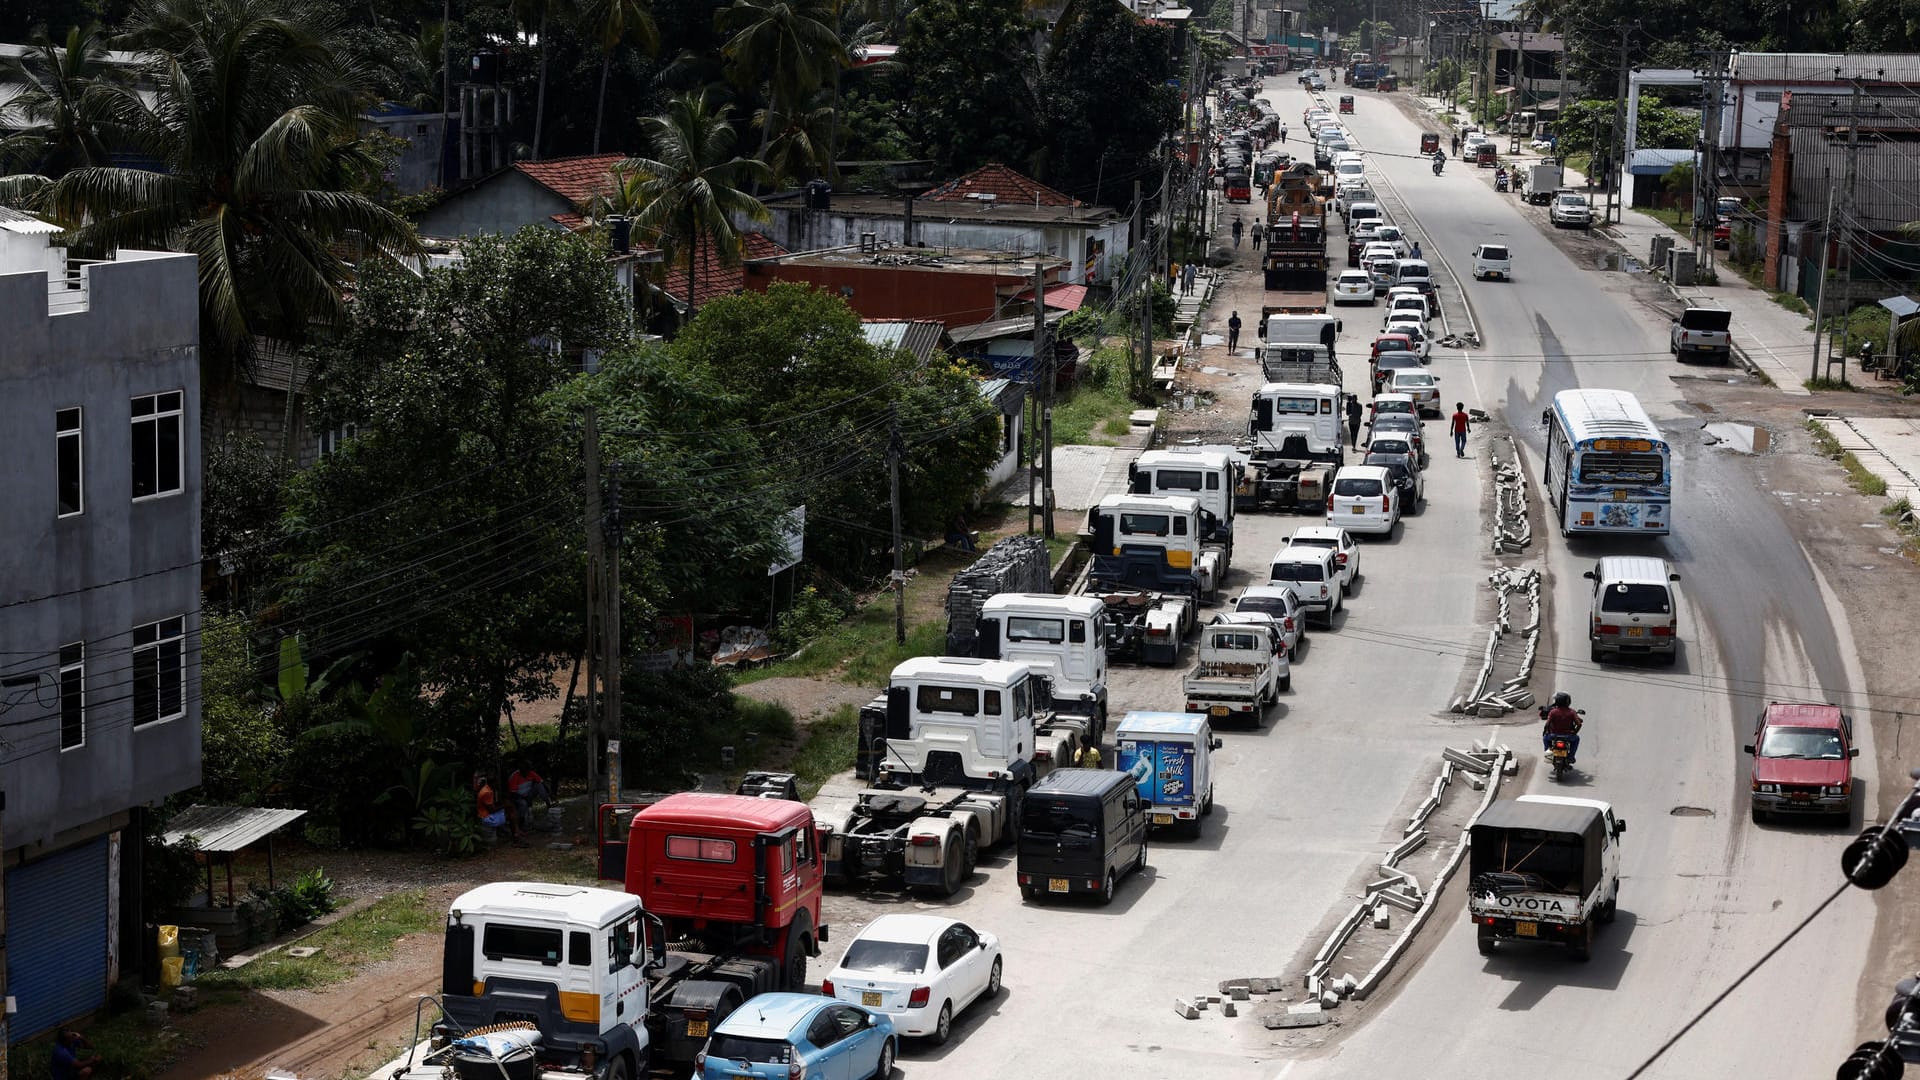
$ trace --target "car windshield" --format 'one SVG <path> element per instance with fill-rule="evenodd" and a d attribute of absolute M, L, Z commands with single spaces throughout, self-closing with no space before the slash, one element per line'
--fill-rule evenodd
<path fill-rule="evenodd" d="M 1363 460 L 1364 464 L 1381 467 L 1387 470 L 1397 483 L 1409 482 L 1410 471 L 1404 460 L 1396 455 L 1386 455 L 1370 453 Z"/>
<path fill-rule="evenodd" d="M 866 939 L 855 939 L 839 964 L 842 968 L 858 971 L 903 974 L 917 974 L 925 969 L 929 950 L 928 945 Z"/>
<path fill-rule="evenodd" d="M 1383 354 L 1392 351 L 1408 351 L 1411 347 L 1410 342 L 1402 338 L 1385 338 L 1376 342 L 1375 346 L 1377 351 Z"/>
<path fill-rule="evenodd" d="M 1296 536 L 1289 541 L 1289 546 L 1308 547 L 1326 549 L 1336 548 L 1338 541 L 1335 537 Z"/>
<path fill-rule="evenodd" d="M 1503 246 L 1487 245 L 1482 248 L 1481 257 L 1486 260 L 1493 261 L 1505 261 L 1509 259 L 1508 250 Z"/>
<path fill-rule="evenodd" d="M 1767 730 L 1757 752 L 1759 757 L 1816 760 L 1840 760 L 1846 756 L 1844 744 L 1839 735 L 1831 729 L 1775 727 Z"/>
<path fill-rule="evenodd" d="M 1357 284 L 1364 285 L 1369 283 L 1370 279 L 1369 275 L 1364 272 L 1360 272 L 1348 271 L 1341 274 L 1340 281 L 1347 284 Z"/>
<path fill-rule="evenodd" d="M 1400 240 L 1402 235 L 1398 227 L 1388 226 L 1383 226 L 1378 230 L 1377 235 L 1381 240 Z"/>
<path fill-rule="evenodd" d="M 1317 563 L 1300 561 L 1276 562 L 1271 568 L 1270 580 L 1282 581 L 1315 582 L 1324 580 L 1325 576 L 1322 566 Z"/>
<path fill-rule="evenodd" d="M 790 1062 L 793 1048 L 787 1042 L 780 1040 L 716 1033 L 712 1037 L 705 1050 L 708 1056 L 727 1060 L 756 1063 L 786 1064 Z"/>
<path fill-rule="evenodd" d="M 1382 414 L 1400 413 L 1410 417 L 1414 409 L 1412 401 L 1392 400 L 1385 400 L 1375 399 L 1374 406 L 1377 413 Z"/>
<path fill-rule="evenodd" d="M 1671 612 L 1669 592 L 1663 584 L 1647 584 L 1620 583 L 1608 587 L 1603 591 L 1601 607 L 1602 611 L 1619 613 L 1666 614 Z"/>
<path fill-rule="evenodd" d="M 1337 495 L 1354 497 L 1377 496 L 1383 494 L 1382 483 L 1378 478 L 1368 477 L 1337 478 L 1333 492 Z"/>
<path fill-rule="evenodd" d="M 1412 339 L 1417 345 L 1424 335 L 1417 323 L 1405 322 L 1390 323 L 1394 333 L 1402 334 Z"/>
<path fill-rule="evenodd" d="M 1058 799 L 1031 793 L 1021 803 L 1022 818 L 1021 829 L 1023 838 L 1040 839 L 1063 842 L 1073 846 L 1085 846 L 1091 843 L 1097 823 L 1093 815 L 1098 803 L 1078 799 Z"/>

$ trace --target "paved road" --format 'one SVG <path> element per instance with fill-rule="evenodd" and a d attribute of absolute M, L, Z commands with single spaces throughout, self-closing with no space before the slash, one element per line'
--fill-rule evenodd
<path fill-rule="evenodd" d="M 1325 1059 L 1282 1072 L 1291 1078 L 1330 1076 L 1469 1075 L 1480 1062 L 1551 1068 L 1557 1077 L 1620 1077 L 1837 886 L 1841 832 L 1749 825 L 1745 813 L 1746 766 L 1739 749 L 1765 699 L 1828 696 L 1861 685 L 1846 633 L 1814 566 L 1780 522 L 1780 502 L 1755 486 L 1742 463 L 1700 444 L 1700 414 L 1687 407 L 1673 378 L 1695 375 L 1665 354 L 1666 317 L 1646 309 L 1644 277 L 1599 269 L 1593 244 L 1544 235 L 1537 211 L 1493 192 L 1486 172 L 1453 164 L 1437 179 L 1420 159 L 1376 155 L 1375 162 L 1419 218 L 1428 255 L 1450 258 L 1465 277 L 1473 244 L 1500 238 L 1513 249 L 1516 283 L 1465 283 L 1488 347 L 1437 363 L 1464 366 L 1472 400 L 1505 417 L 1533 450 L 1537 481 L 1538 416 L 1555 391 L 1572 387 L 1614 387 L 1634 391 L 1677 446 L 1676 533 L 1663 542 L 1565 541 L 1546 530 L 1556 664 L 1535 686 L 1555 681 L 1591 711 L 1581 788 L 1613 803 L 1629 822 L 1620 922 L 1603 934 L 1593 963 L 1577 967 L 1551 951 L 1480 957 L 1461 918 L 1394 998 Z M 1855 893 L 1847 896 L 1647 1075 L 1802 1076 L 1828 1073 L 1851 1048 L 1856 984 L 1872 929 L 1872 904 Z M 1585 662 L 1583 572 L 1602 553 L 1662 553 L 1682 572 L 1684 654 L 1674 669 L 1600 668 Z M 1377 95 L 1362 95 L 1352 126 L 1364 145 L 1401 153 L 1417 144 L 1418 127 Z M 1304 96 L 1273 81 L 1283 114 L 1304 107 Z M 1780 1026 L 1782 1006 L 1791 1001 L 1792 1028 Z"/>

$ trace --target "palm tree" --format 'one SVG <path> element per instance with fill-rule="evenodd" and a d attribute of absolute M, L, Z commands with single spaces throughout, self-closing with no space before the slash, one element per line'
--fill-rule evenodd
<path fill-rule="evenodd" d="M 639 207 L 633 223 L 640 235 L 656 238 L 669 262 L 684 256 L 688 275 L 687 320 L 695 315 L 696 252 L 707 247 L 728 266 L 739 260 L 741 238 L 732 221 L 735 214 L 755 222 L 771 218 L 765 206 L 737 185 L 768 179 L 769 171 L 763 162 L 735 155 L 737 134 L 731 123 L 731 107 L 712 108 L 705 91 L 671 98 L 664 114 L 641 119 L 654 157 L 627 159 L 618 168 L 637 177 L 621 184 L 631 202 Z"/>
<path fill-rule="evenodd" d="M 550 17 L 556 14 L 565 15 L 568 0 L 513 0 L 513 12 L 523 31 L 531 30 L 536 36 L 538 52 L 538 75 L 531 157 L 536 161 L 541 159 L 544 109 L 548 77 L 549 40 L 548 31 Z"/>
<path fill-rule="evenodd" d="M 143 55 L 137 74 L 141 87 L 95 83 L 86 97 L 121 141 L 158 164 L 158 170 L 90 166 L 64 174 L 46 196 L 53 215 L 73 228 L 74 246 L 104 252 L 128 246 L 173 249 L 198 255 L 205 384 L 225 390 L 250 363 L 257 336 L 298 344 L 318 323 L 338 317 L 355 258 L 378 258 L 417 250 L 417 240 L 407 222 L 358 192 L 378 179 L 380 164 L 356 130 L 358 112 L 367 97 L 367 75 L 338 41 L 338 23 L 310 0 L 137 0 L 126 43 Z"/>
<path fill-rule="evenodd" d="M 0 61 L 0 79 L 22 87 L 0 112 L 0 128 L 10 128 L 16 133 L 0 140 L 0 167 L 33 165 L 46 175 L 56 177 L 77 167 L 105 164 L 110 158 L 99 129 L 98 116 L 86 106 L 86 88 L 105 77 L 106 44 L 100 23 L 71 27 L 59 46 L 43 31 L 35 35 L 25 55 Z"/>
<path fill-rule="evenodd" d="M 830 0 L 735 0 L 732 6 L 715 13 L 716 26 L 730 37 L 721 50 L 730 67 L 735 84 L 745 89 L 766 83 L 769 121 L 796 107 L 799 100 L 824 83 L 832 70 L 845 63 L 846 49 L 835 27 L 835 10 Z M 761 154 L 763 155 L 777 124 L 762 123 Z"/>
<path fill-rule="evenodd" d="M 837 109 L 830 105 L 789 113 L 769 143 L 762 157 L 774 182 L 799 179 L 815 174 L 833 177 L 833 141 L 837 133 Z M 756 111 L 755 122 L 765 130 L 771 130 L 778 123 L 765 109 Z"/>
<path fill-rule="evenodd" d="M 611 61 L 616 51 L 629 40 L 636 40 L 651 55 L 660 47 L 658 29 L 645 0 L 588 0 L 581 14 L 585 25 L 594 31 L 599 40 L 602 57 L 591 151 L 596 154 L 600 151 L 607 83 Z"/>

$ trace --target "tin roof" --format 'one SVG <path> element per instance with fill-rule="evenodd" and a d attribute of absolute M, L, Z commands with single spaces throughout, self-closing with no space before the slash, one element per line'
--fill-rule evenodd
<path fill-rule="evenodd" d="M 936 320 L 899 319 L 895 320 L 863 320 L 862 330 L 867 341 L 876 347 L 904 349 L 922 363 L 926 362 L 939 347 L 946 331 L 944 325 Z"/>
<path fill-rule="evenodd" d="M 1844 82 L 1854 79 L 1879 80 L 1901 83 L 1920 82 L 1920 54 L 1836 53 L 1736 53 L 1731 58 L 1730 74 L 1734 82 Z"/>
<path fill-rule="evenodd" d="M 173 817 L 162 839 L 163 846 L 172 846 L 191 839 L 198 851 L 213 853 L 229 853 L 238 851 L 303 817 L 307 811 L 269 808 L 209 806 L 194 805 Z"/>

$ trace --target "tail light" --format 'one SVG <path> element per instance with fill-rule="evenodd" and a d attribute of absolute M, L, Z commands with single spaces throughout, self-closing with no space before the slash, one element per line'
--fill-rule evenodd
<path fill-rule="evenodd" d="M 1604 634 L 1616 634 L 1620 633 L 1620 627 L 1616 625 L 1602 624 L 1598 624 L 1596 627 L 1597 632 Z"/>
<path fill-rule="evenodd" d="M 1553 741 L 1553 749 L 1557 750 L 1566 750 L 1569 745 L 1566 739 L 1556 737 Z"/>
<path fill-rule="evenodd" d="M 912 845 L 918 847 L 937 847 L 940 843 L 940 837 L 935 834 L 914 834 L 911 838 Z"/>
<path fill-rule="evenodd" d="M 910 992 L 909 1007 L 924 1007 L 929 1004 L 931 991 L 929 987 L 917 987 Z"/>
<path fill-rule="evenodd" d="M 1051 751 L 1044 749 L 1035 749 L 1033 756 L 1034 760 L 1044 762 L 1051 761 Z"/>
<path fill-rule="evenodd" d="M 707 1055 L 704 1050 L 697 1052 L 694 1061 L 694 1074 L 698 1075 L 704 1072 L 704 1066 Z"/>
<path fill-rule="evenodd" d="M 821 984 L 821 992 L 824 996 L 831 997 L 835 996 L 835 990 L 834 985 L 830 979 L 824 979 Z"/>
<path fill-rule="evenodd" d="M 1288 617 L 1284 619 L 1284 627 L 1287 631 L 1291 631 L 1295 629 L 1295 623 L 1293 617 Z"/>
<path fill-rule="evenodd" d="M 1674 631 L 1672 627 L 1668 626 L 1657 626 L 1652 628 L 1652 635 L 1656 637 L 1669 637 L 1673 636 Z"/>
<path fill-rule="evenodd" d="M 1198 712 L 1200 708 L 1196 702 L 1188 701 L 1185 706 L 1186 711 L 1190 713 Z"/>
<path fill-rule="evenodd" d="M 1330 492 L 1327 499 L 1327 511 L 1330 515 L 1334 509 L 1334 498 L 1331 492 Z"/>
<path fill-rule="evenodd" d="M 1382 512 L 1386 513 L 1390 511 L 1390 497 L 1386 495 L 1383 495 L 1382 502 Z"/>
<path fill-rule="evenodd" d="M 806 1066 L 798 1061 L 789 1064 L 787 1075 L 789 1080 L 805 1080 L 806 1070 Z"/>
<path fill-rule="evenodd" d="M 1347 565 L 1349 560 L 1348 554 L 1344 552 L 1339 552 L 1336 556 L 1338 564 L 1343 567 Z"/>

